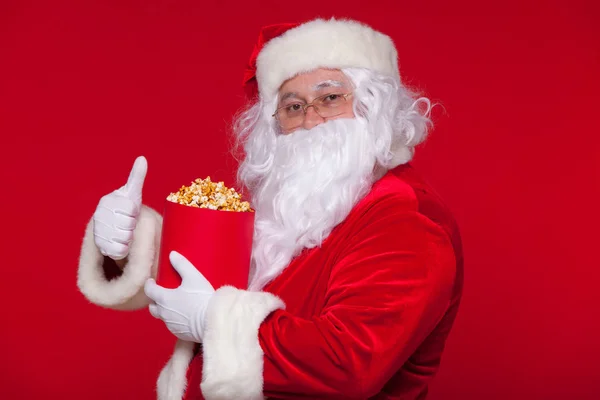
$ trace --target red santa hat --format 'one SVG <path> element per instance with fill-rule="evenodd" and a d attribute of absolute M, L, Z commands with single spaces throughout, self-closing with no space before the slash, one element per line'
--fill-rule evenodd
<path fill-rule="evenodd" d="M 244 84 L 248 95 L 252 97 L 259 95 L 263 101 L 272 101 L 276 95 L 280 86 L 287 80 L 302 72 L 306 72 L 319 68 L 328 68 L 337 69 L 349 67 L 363 67 L 393 77 L 400 81 L 396 48 L 390 37 L 373 29 L 365 24 L 353 20 L 332 18 L 328 20 L 317 19 L 301 24 L 282 24 L 266 26 L 261 31 L 244 77 Z"/>

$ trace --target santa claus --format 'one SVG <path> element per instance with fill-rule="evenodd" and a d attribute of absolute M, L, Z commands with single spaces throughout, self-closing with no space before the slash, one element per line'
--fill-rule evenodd
<path fill-rule="evenodd" d="M 142 203 L 142 187 L 148 166 L 144 157 L 137 158 L 126 185 L 102 198 L 84 234 L 77 283 L 82 293 L 94 304 L 120 310 L 148 308 L 178 338 L 173 354 L 160 373 L 157 384 L 158 399 L 278 399 L 299 398 L 322 399 L 425 399 L 428 385 L 438 369 L 444 346 L 457 312 L 462 290 L 462 253 L 459 234 L 452 215 L 432 189 L 418 175 L 410 164 L 416 146 L 425 139 L 429 121 L 430 101 L 416 96 L 400 82 L 395 45 L 389 37 L 355 20 L 319 19 L 300 24 L 264 27 L 245 78 L 246 87 L 253 96 L 252 104 L 235 118 L 234 133 L 243 156 L 238 171 L 239 185 L 248 188 L 256 215 L 248 291 L 226 286 L 215 289 L 187 259 L 173 251 L 169 259 L 182 278 L 181 287 L 168 290 L 155 283 L 162 216 Z"/>

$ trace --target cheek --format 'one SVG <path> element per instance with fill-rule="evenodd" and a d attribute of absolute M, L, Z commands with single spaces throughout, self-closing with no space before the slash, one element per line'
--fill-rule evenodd
<path fill-rule="evenodd" d="M 347 107 L 347 110 L 343 115 L 344 118 L 355 118 L 356 116 L 354 112 L 354 103 L 353 99 L 348 99 L 346 107 Z"/>
<path fill-rule="evenodd" d="M 348 110 L 338 117 L 335 118 L 355 118 L 356 116 L 352 105 L 351 103 L 348 107 Z"/>

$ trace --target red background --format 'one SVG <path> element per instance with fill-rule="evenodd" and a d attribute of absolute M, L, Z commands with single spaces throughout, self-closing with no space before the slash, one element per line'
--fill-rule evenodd
<path fill-rule="evenodd" d="M 0 163 L 2 227 L 0 365 L 0 397 L 8 399 L 59 398 L 152 398 L 157 373 L 171 353 L 172 337 L 146 310 L 123 314 L 88 304 L 75 286 L 77 259 L 84 227 L 100 197 L 123 184 L 136 155 L 145 154 L 150 164 L 144 192 L 145 203 L 160 210 L 165 195 L 193 179 L 207 175 L 231 185 L 235 165 L 227 153 L 227 130 L 233 113 L 242 105 L 241 75 L 261 25 L 331 15 L 356 17 L 391 35 L 398 46 L 402 77 L 441 105 L 434 114 L 436 126 L 428 142 L 419 149 L 415 163 L 451 206 L 462 228 L 466 260 L 465 298 L 429 399 L 597 399 L 600 395 L 598 307 L 600 303 L 598 244 L 600 186 L 598 106 L 600 55 L 597 1 L 530 2 L 506 1 L 491 5 L 486 2 L 409 1 L 243 2 L 183 0 L 25 1 L 0 1 Z"/>

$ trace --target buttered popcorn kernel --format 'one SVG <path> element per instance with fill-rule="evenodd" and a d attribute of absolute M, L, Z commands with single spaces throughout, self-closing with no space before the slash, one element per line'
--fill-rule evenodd
<path fill-rule="evenodd" d="M 166 200 L 185 205 L 200 208 L 206 208 L 214 210 L 245 212 L 255 212 L 250 207 L 249 202 L 241 200 L 241 196 L 232 188 L 227 188 L 223 182 L 212 182 L 210 176 L 203 180 L 198 178 L 192 182 L 190 186 L 182 186 L 178 192 L 169 194 Z"/>

